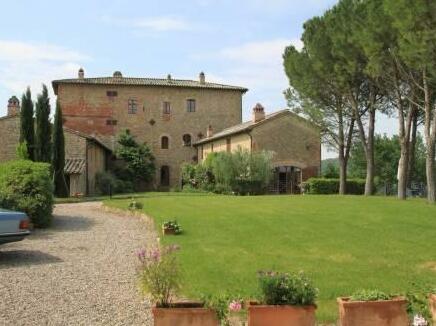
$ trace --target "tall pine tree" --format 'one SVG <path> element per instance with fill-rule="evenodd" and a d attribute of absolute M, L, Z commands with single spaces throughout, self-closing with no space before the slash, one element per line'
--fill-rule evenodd
<path fill-rule="evenodd" d="M 54 119 L 52 139 L 52 162 L 53 176 L 55 191 L 56 196 L 61 197 L 65 197 L 67 194 L 67 189 L 65 180 L 64 176 L 65 154 L 65 143 L 63 129 L 63 124 L 62 111 L 59 103 L 57 100 Z"/>
<path fill-rule="evenodd" d="M 51 128 L 49 119 L 50 113 L 50 106 L 47 87 L 43 85 L 42 93 L 38 95 L 36 106 L 36 160 L 43 162 L 50 162 L 51 158 Z"/>
<path fill-rule="evenodd" d="M 26 143 L 27 150 L 29 159 L 34 160 L 35 158 L 34 151 L 35 153 L 35 141 L 34 118 L 34 106 L 32 101 L 30 88 L 28 87 L 26 91 L 22 96 L 21 108 L 20 115 L 20 143 Z"/>

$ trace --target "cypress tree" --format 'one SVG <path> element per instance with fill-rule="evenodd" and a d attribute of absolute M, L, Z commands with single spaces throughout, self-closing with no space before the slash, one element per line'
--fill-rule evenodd
<path fill-rule="evenodd" d="M 38 95 L 37 99 L 36 108 L 36 160 L 43 162 L 50 162 L 51 158 L 51 128 L 49 119 L 50 113 L 50 106 L 47 87 L 43 85 L 42 93 Z"/>
<path fill-rule="evenodd" d="M 20 143 L 26 143 L 28 155 L 28 159 L 35 160 L 35 154 L 34 156 L 35 148 L 35 141 L 34 118 L 34 106 L 32 101 L 30 88 L 28 87 L 26 91 L 22 96 L 20 116 Z"/>
<path fill-rule="evenodd" d="M 65 197 L 67 194 L 66 184 L 64 176 L 65 154 L 65 143 L 63 129 L 63 124 L 62 111 L 59 103 L 57 100 L 54 119 L 52 139 L 52 164 L 55 193 L 58 197 Z"/>

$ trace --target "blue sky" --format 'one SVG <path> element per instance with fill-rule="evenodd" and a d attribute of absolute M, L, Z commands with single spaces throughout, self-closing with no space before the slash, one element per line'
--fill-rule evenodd
<path fill-rule="evenodd" d="M 104 1 L 90 0 L 61 1 L 47 0 L 16 0 L 3 2 L 0 23 L 0 115 L 6 113 L 6 101 L 13 93 L 20 96 L 26 86 L 30 85 L 34 94 L 39 92 L 41 83 L 50 84 L 51 80 L 58 78 L 72 78 L 76 76 L 78 68 L 83 66 L 87 77 L 112 75 L 113 71 L 120 70 L 126 76 L 164 77 L 169 73 L 175 78 L 197 79 L 199 71 L 205 71 L 207 80 L 244 86 L 250 89 L 243 101 L 244 119 L 248 119 L 252 107 L 259 101 L 270 112 L 287 106 L 282 93 L 287 86 L 287 79 L 283 72 L 281 55 L 285 46 L 291 44 L 301 46 L 299 39 L 304 21 L 315 15 L 319 15 L 334 4 L 336 0 L 176 0 L 169 1 L 109 0 Z M 395 129 L 393 121 L 384 118 L 377 131 L 392 133 Z"/>

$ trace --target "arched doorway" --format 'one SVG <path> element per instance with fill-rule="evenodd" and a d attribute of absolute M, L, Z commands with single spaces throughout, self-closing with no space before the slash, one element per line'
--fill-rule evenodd
<path fill-rule="evenodd" d="M 170 175 L 169 166 L 165 166 L 167 165 L 163 166 L 162 166 L 160 170 L 160 185 L 163 187 L 168 187 L 170 182 Z"/>

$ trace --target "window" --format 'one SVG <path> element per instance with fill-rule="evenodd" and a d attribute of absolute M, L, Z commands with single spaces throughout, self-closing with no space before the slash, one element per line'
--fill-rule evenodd
<path fill-rule="evenodd" d="M 187 134 L 184 134 L 182 138 L 183 140 L 183 145 L 186 146 L 191 146 L 191 135 Z"/>
<path fill-rule="evenodd" d="M 166 101 L 164 102 L 163 103 L 163 114 L 169 114 L 167 115 L 171 114 L 171 106 L 170 102 Z"/>
<path fill-rule="evenodd" d="M 108 125 L 117 125 L 117 120 L 107 120 L 106 123 Z"/>
<path fill-rule="evenodd" d="M 162 138 L 161 136 L 161 149 L 168 149 L 169 147 L 169 138 L 167 136 L 163 136 Z"/>
<path fill-rule="evenodd" d="M 227 138 L 226 141 L 226 150 L 227 152 L 231 152 L 231 138 Z"/>
<path fill-rule="evenodd" d="M 128 102 L 128 113 L 131 114 L 136 114 L 137 112 L 137 101 L 134 99 L 129 99 Z"/>
<path fill-rule="evenodd" d="M 113 98 L 113 97 L 117 97 L 118 93 L 117 95 L 117 91 L 113 91 L 109 90 L 106 92 L 108 97 Z"/>
<path fill-rule="evenodd" d="M 196 100 L 194 99 L 188 99 L 187 102 L 187 112 L 195 112 L 196 110 Z"/>

